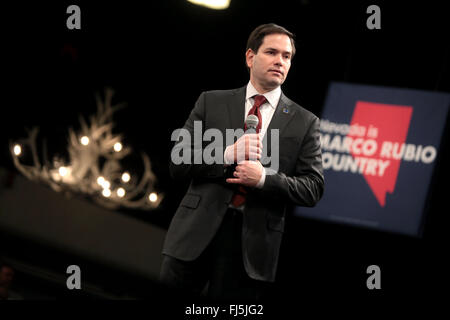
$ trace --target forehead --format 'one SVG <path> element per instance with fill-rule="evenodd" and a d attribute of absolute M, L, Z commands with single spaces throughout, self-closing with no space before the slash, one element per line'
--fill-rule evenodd
<path fill-rule="evenodd" d="M 261 48 L 268 48 L 268 47 L 277 49 L 281 51 L 293 52 L 292 51 L 292 46 L 290 38 L 285 34 L 280 34 L 276 33 L 278 34 L 270 34 L 265 36 L 261 45 Z"/>

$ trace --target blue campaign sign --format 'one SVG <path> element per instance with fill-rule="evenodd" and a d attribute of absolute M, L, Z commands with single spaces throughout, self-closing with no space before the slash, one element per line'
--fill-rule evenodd
<path fill-rule="evenodd" d="M 321 119 L 321 133 L 322 151 L 325 180 L 325 192 L 321 201 L 314 208 L 296 207 L 295 214 L 300 216 L 367 227 L 392 232 L 416 236 L 420 235 L 425 206 L 432 176 L 438 154 L 450 103 L 450 94 L 417 90 L 381 87 L 341 83 L 331 83 Z"/>

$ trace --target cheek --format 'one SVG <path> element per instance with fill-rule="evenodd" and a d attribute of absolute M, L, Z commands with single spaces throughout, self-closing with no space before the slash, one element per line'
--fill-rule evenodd
<path fill-rule="evenodd" d="M 287 65 L 286 63 L 285 70 L 286 70 L 285 74 L 287 75 L 288 71 L 289 72 L 291 64 L 289 62 Z"/>
<path fill-rule="evenodd" d="M 254 61 L 254 62 L 253 66 L 257 74 L 261 74 L 260 75 L 264 73 L 264 66 L 258 61 Z"/>

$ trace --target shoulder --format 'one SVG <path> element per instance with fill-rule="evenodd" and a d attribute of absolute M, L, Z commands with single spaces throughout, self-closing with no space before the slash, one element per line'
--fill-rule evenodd
<path fill-rule="evenodd" d="M 234 89 L 220 90 L 215 90 L 203 91 L 200 96 L 201 97 L 203 96 L 204 98 L 213 99 L 224 99 L 229 98 L 233 96 L 245 93 L 245 87 L 246 86 Z"/>
<path fill-rule="evenodd" d="M 313 113 L 297 103 L 287 97 L 282 93 L 281 100 L 283 102 L 291 108 L 295 113 L 298 116 L 309 122 L 314 122 L 319 120 L 319 118 Z"/>

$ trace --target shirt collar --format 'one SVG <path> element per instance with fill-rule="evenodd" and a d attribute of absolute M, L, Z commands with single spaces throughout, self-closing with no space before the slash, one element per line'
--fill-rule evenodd
<path fill-rule="evenodd" d="M 263 94 L 266 98 L 272 108 L 275 109 L 278 104 L 279 101 L 281 96 L 281 87 L 279 86 L 271 91 L 270 91 Z M 249 81 L 246 91 L 246 100 L 253 97 L 254 95 L 258 95 L 260 94 Z"/>

